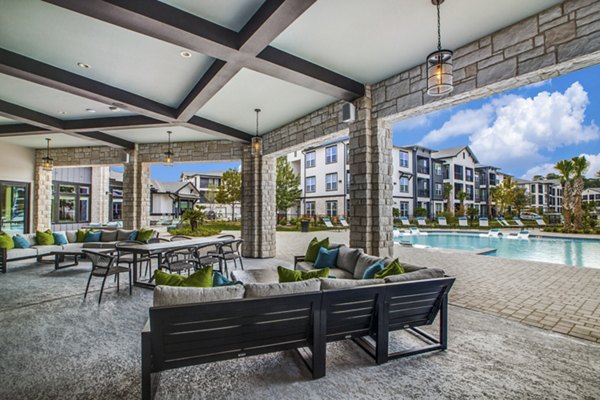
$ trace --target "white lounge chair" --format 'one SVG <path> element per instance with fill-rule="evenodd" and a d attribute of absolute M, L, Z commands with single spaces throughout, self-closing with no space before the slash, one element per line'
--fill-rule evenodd
<path fill-rule="evenodd" d="M 417 235 L 426 236 L 429 234 L 426 232 L 422 232 L 416 227 L 410 227 L 409 229 L 410 235 Z"/>
<path fill-rule="evenodd" d="M 464 217 L 458 217 L 459 226 L 464 227 L 468 227 L 468 222 L 467 218 L 463 216 Z"/>
<path fill-rule="evenodd" d="M 508 239 L 517 240 L 515 239 L 528 240 L 529 238 L 529 231 L 525 230 L 523 230 L 517 233 L 511 233 L 505 237 Z"/>
<path fill-rule="evenodd" d="M 510 224 L 502 217 L 498 217 L 497 220 L 502 226 L 510 226 Z"/>
<path fill-rule="evenodd" d="M 516 224 L 518 226 L 523 227 L 524 225 L 522 221 L 518 218 L 513 218 L 513 220 Z"/>
<path fill-rule="evenodd" d="M 426 219 L 425 217 L 417 217 L 416 219 L 419 226 L 427 226 Z"/>
<path fill-rule="evenodd" d="M 500 229 L 496 228 L 492 228 L 494 229 L 491 229 L 486 233 L 479 234 L 480 237 L 489 237 L 498 238 L 502 237 L 502 233 L 501 233 Z"/>
<path fill-rule="evenodd" d="M 400 217 L 400 219 L 402 223 L 402 225 L 409 226 L 410 224 L 410 222 L 408 218 L 406 217 Z"/>
<path fill-rule="evenodd" d="M 546 224 L 542 217 L 538 218 L 536 218 L 535 221 L 536 222 L 538 226 L 546 226 Z"/>
<path fill-rule="evenodd" d="M 489 221 L 487 217 L 480 217 L 479 220 L 479 226 L 482 227 L 489 227 Z"/>
<path fill-rule="evenodd" d="M 448 226 L 446 217 L 437 217 L 438 223 L 441 226 Z"/>
<path fill-rule="evenodd" d="M 324 223 L 327 228 L 335 228 L 335 227 L 332 223 L 330 219 L 331 218 L 322 218 L 323 223 Z"/>
<path fill-rule="evenodd" d="M 343 227 L 349 227 L 349 225 L 346 219 L 344 218 L 346 217 L 341 216 L 338 218 L 340 223 Z"/>

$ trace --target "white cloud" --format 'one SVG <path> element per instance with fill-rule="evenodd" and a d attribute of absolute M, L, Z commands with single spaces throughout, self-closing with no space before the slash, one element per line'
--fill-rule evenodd
<path fill-rule="evenodd" d="M 530 179 L 536 175 L 541 175 L 545 176 L 549 173 L 559 173 L 554 167 L 555 163 L 544 163 L 544 164 L 533 167 L 528 170 L 522 176 L 523 179 Z M 600 154 L 587 154 L 583 153 L 578 156 L 585 156 L 590 163 L 590 167 L 586 173 L 586 177 L 591 178 L 595 177 L 596 172 L 600 171 Z"/>
<path fill-rule="evenodd" d="M 394 129 L 398 129 L 400 130 L 404 129 L 408 130 L 422 127 L 430 125 L 433 114 L 424 114 L 419 116 L 404 120 L 399 122 L 394 125 Z"/>
<path fill-rule="evenodd" d="M 420 142 L 424 145 L 430 145 L 442 142 L 451 137 L 468 136 L 470 145 L 481 162 L 497 165 L 508 170 L 517 166 L 530 166 L 534 163 L 543 162 L 546 158 L 541 154 L 541 150 L 552 150 L 564 146 L 584 143 L 600 137 L 600 130 L 595 123 L 585 124 L 585 112 L 589 102 L 587 93 L 579 82 L 574 82 L 564 93 L 543 91 L 530 98 L 513 95 L 500 96 L 476 110 L 463 110 L 455 114 L 439 129 L 432 131 Z"/>

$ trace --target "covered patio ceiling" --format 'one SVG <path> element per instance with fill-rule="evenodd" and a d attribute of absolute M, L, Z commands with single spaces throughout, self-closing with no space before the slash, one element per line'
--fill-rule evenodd
<path fill-rule="evenodd" d="M 36 148 L 44 148 L 46 136 L 52 138 L 55 147 L 108 145 L 130 148 L 136 143 L 161 143 L 167 141 L 167 130 L 173 131 L 173 141 L 197 141 L 223 139 L 246 142 L 255 133 L 255 108 L 262 108 L 259 134 L 264 134 L 339 99 L 350 101 L 364 95 L 364 85 L 377 82 L 424 62 L 425 58 L 436 46 L 436 14 L 430 0 L 167 0 L 163 1 L 87 0 L 0 0 L 0 141 Z M 454 49 L 561 2 L 557 0 L 507 0 L 492 2 L 477 0 L 446 0 L 442 6 L 442 34 L 444 47 Z"/>

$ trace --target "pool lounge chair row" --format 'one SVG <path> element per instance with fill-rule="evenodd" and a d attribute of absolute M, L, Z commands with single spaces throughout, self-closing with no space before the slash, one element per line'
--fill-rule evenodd
<path fill-rule="evenodd" d="M 510 227 L 523 227 L 525 226 L 522 221 L 518 218 L 513 218 L 514 225 L 510 224 L 504 217 L 499 217 L 495 219 L 501 226 Z M 458 223 L 460 227 L 468 227 L 468 218 L 463 216 L 458 217 Z M 489 219 L 486 217 L 479 217 L 479 227 L 489 227 Z M 417 217 L 416 219 L 418 226 L 428 226 L 427 222 L 425 217 Z M 448 226 L 447 219 L 444 217 L 437 217 L 439 227 L 440 226 Z M 410 220 L 406 217 L 400 217 L 403 226 L 411 226 Z M 538 218 L 534 220 L 538 226 L 544 226 L 546 225 L 543 218 Z"/>

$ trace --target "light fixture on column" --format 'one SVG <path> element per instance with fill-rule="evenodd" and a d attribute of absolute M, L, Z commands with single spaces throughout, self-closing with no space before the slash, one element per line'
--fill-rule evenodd
<path fill-rule="evenodd" d="M 46 156 L 42 158 L 42 168 L 47 171 L 52 171 L 53 169 L 53 159 L 50 157 L 49 152 L 49 148 L 51 139 L 50 138 L 46 138 L 47 145 L 46 150 Z"/>
<path fill-rule="evenodd" d="M 256 112 L 256 136 L 251 139 L 251 154 L 254 156 L 258 156 L 262 155 L 262 139 L 259 135 L 259 114 L 262 110 L 257 108 L 257 109 L 253 110 Z"/>
<path fill-rule="evenodd" d="M 437 21 L 438 43 L 438 49 L 427 57 L 427 93 L 431 96 L 441 96 L 450 93 L 453 89 L 453 66 L 452 61 L 453 51 L 442 49 L 441 44 L 440 11 L 440 6 L 445 0 L 431 0 L 437 9 Z"/>
<path fill-rule="evenodd" d="M 167 152 L 164 153 L 165 157 L 164 160 L 164 164 L 167 166 L 173 166 L 173 155 L 171 145 L 171 137 L 172 131 L 167 131 L 168 135 L 168 148 Z"/>

